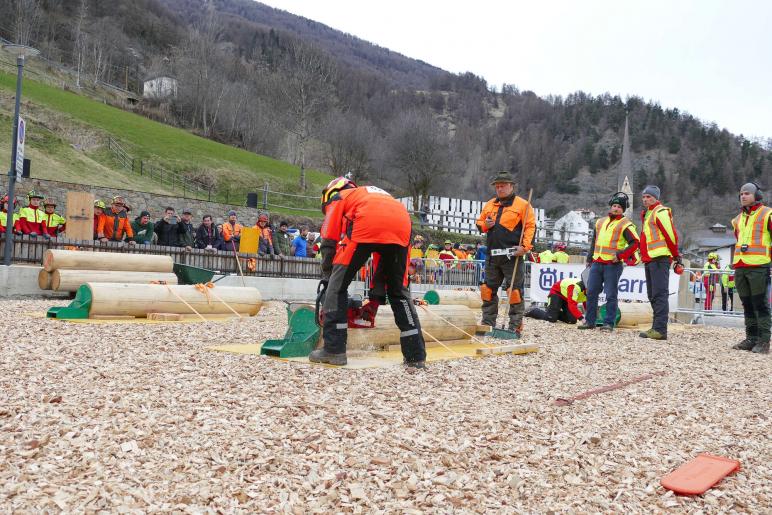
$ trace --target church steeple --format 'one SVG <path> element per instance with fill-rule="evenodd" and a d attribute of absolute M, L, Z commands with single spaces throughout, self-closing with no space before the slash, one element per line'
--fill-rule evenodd
<path fill-rule="evenodd" d="M 633 180 L 629 130 L 629 118 L 626 113 L 622 155 L 620 165 L 618 171 L 618 183 L 617 190 L 626 193 L 629 198 L 629 205 L 624 216 L 630 217 L 633 211 Z"/>

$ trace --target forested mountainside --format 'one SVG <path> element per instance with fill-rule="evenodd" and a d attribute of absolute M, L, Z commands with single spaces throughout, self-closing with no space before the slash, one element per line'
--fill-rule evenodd
<path fill-rule="evenodd" d="M 616 191 L 625 116 L 629 115 L 635 189 L 650 181 L 662 185 L 664 201 L 670 203 L 684 228 L 704 227 L 715 222 L 726 223 L 736 208 L 735 190 L 750 177 L 772 188 L 770 141 L 753 141 L 700 121 L 696 116 L 635 97 L 593 96 L 579 92 L 563 97 L 542 98 L 511 85 L 491 85 L 474 73 L 452 74 L 304 18 L 248 0 L 13 0 L 0 4 L 0 36 L 38 46 L 47 57 L 78 69 L 92 81 L 112 83 L 139 90 L 143 78 L 164 73 L 178 78 L 178 95 L 169 103 L 143 103 L 138 109 L 144 114 L 236 146 L 336 174 L 351 172 L 360 179 L 382 182 L 403 195 L 443 194 L 472 198 L 490 196 L 488 178 L 499 169 L 515 172 L 523 192 L 533 187 L 535 203 L 555 215 L 578 206 L 602 210 L 608 195 Z"/>

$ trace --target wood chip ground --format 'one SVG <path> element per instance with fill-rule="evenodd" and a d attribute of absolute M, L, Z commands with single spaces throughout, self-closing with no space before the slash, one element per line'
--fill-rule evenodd
<path fill-rule="evenodd" d="M 0 512 L 211 513 L 299 513 L 596 512 L 768 513 L 772 502 L 772 358 L 729 349 L 742 336 L 737 329 L 695 327 L 673 328 L 667 343 L 639 339 L 634 331 L 582 334 L 573 327 L 527 320 L 525 341 L 541 344 L 541 353 L 432 363 L 426 372 L 412 373 L 402 369 L 340 370 L 288 363 L 268 358 L 207 351 L 208 345 L 251 343 L 282 336 L 287 325 L 283 304 L 270 304 L 256 317 L 239 322 L 144 324 L 80 324 L 29 317 L 50 307 L 51 301 L 5 301 L 0 321 Z M 660 487 L 659 478 L 703 451 L 741 460 L 743 469 L 700 497 L 678 497 Z M 558 408 L 552 400 L 657 370 L 667 374 Z"/>

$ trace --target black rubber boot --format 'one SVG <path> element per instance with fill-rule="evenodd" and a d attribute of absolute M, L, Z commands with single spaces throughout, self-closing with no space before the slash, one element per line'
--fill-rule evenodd
<path fill-rule="evenodd" d="M 732 349 L 750 351 L 754 348 L 757 343 L 755 339 L 747 338 L 739 343 L 732 346 Z"/>
<path fill-rule="evenodd" d="M 315 363 L 322 363 L 339 366 L 347 365 L 347 358 L 346 353 L 337 354 L 329 353 L 322 348 L 321 349 L 317 349 L 311 352 L 309 356 L 309 361 Z"/>
<path fill-rule="evenodd" d="M 770 343 L 771 342 L 768 341 L 764 342 L 757 342 L 755 346 L 751 349 L 753 353 L 762 354 L 769 354 L 770 348 Z"/>

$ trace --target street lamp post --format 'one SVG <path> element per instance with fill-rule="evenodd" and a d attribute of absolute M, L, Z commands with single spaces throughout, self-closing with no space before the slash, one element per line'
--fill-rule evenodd
<path fill-rule="evenodd" d="M 13 209 L 15 196 L 16 166 L 18 130 L 20 113 L 20 103 L 22 91 L 23 69 L 26 57 L 32 57 L 40 54 L 37 49 L 23 45 L 8 44 L 1 46 L 4 50 L 17 57 L 17 69 L 18 67 L 16 88 L 15 109 L 12 133 L 12 143 L 11 162 L 8 174 L 8 210 L 6 218 L 5 244 L 4 253 L 3 264 L 7 266 L 11 264 L 13 253 L 13 231 L 12 227 L 13 219 Z"/>

